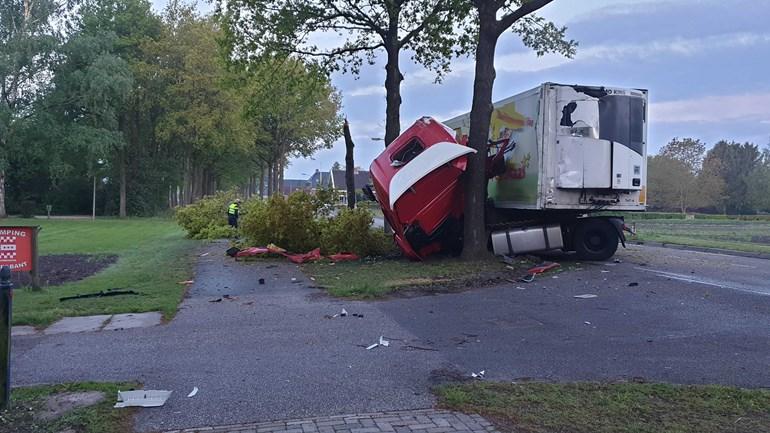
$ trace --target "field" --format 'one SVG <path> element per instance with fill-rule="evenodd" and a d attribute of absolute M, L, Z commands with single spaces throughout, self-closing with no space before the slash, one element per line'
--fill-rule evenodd
<path fill-rule="evenodd" d="M 637 240 L 701 247 L 733 250 L 746 252 L 770 254 L 770 221 L 749 221 L 734 219 L 695 219 L 691 220 L 675 219 L 635 219 L 632 214 L 625 219 L 628 224 L 635 224 L 638 236 L 631 238 Z"/>
<path fill-rule="evenodd" d="M 166 219 L 131 219 L 67 220 L 12 219 L 3 221 L 1 225 L 38 225 L 42 227 L 39 237 L 40 256 L 67 254 L 87 255 L 96 259 L 107 256 L 117 256 L 117 262 L 106 269 L 82 280 L 61 285 L 45 287 L 39 292 L 27 288 L 14 290 L 13 323 L 40 326 L 45 326 L 62 317 L 101 314 L 161 311 L 166 319 L 173 317 L 184 290 L 178 281 L 190 279 L 193 255 L 190 251 L 197 243 L 184 238 L 184 233 L 173 221 Z M 111 289 L 132 290 L 141 294 L 59 301 L 61 297 L 106 291 Z"/>
<path fill-rule="evenodd" d="M 717 386 L 681 386 L 666 384 L 619 383 L 613 384 L 589 383 L 564 384 L 546 383 L 474 383 L 444 386 L 436 390 L 441 406 L 455 410 L 480 414 L 491 420 L 504 432 L 550 433 L 555 432 L 588 433 L 656 433 L 660 432 L 697 433 L 739 432 L 744 433 L 770 432 L 770 392 L 766 390 L 748 390 Z"/>

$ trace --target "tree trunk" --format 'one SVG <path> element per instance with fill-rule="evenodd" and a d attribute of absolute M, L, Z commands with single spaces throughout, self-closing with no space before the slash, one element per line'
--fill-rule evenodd
<path fill-rule="evenodd" d="M 125 152 L 121 150 L 119 158 L 120 195 L 119 200 L 119 217 L 124 219 L 127 215 L 126 206 L 127 195 L 126 188 L 127 175 L 126 177 L 126 169 Z"/>
<path fill-rule="evenodd" d="M 0 170 L 0 218 L 6 218 L 7 216 L 5 201 L 5 170 Z"/>
<path fill-rule="evenodd" d="M 480 27 L 479 40 L 476 52 L 476 64 L 469 136 L 469 146 L 476 150 L 476 154 L 470 154 L 465 175 L 464 243 L 462 255 L 465 260 L 478 259 L 487 253 L 486 247 L 487 241 L 485 219 L 485 211 L 487 187 L 487 179 L 485 173 L 485 166 L 492 109 L 492 93 L 495 77 L 494 62 L 495 50 L 499 33 L 494 30 L 496 19 L 494 11 L 479 9 Z"/>
<path fill-rule="evenodd" d="M 264 184 L 265 174 L 264 165 L 261 164 L 259 170 L 258 195 L 260 199 L 263 198 L 264 188 Z"/>
<path fill-rule="evenodd" d="M 267 197 L 271 197 L 273 193 L 273 164 L 268 162 L 267 166 L 267 170 L 266 174 L 267 178 Z"/>
<path fill-rule="evenodd" d="M 347 192 L 347 204 L 350 209 L 354 209 L 356 202 L 355 174 L 354 159 L 353 150 L 354 152 L 354 146 L 347 119 L 345 119 L 343 133 L 344 131 L 344 137 L 346 148 L 346 155 L 345 159 L 346 165 L 346 172 L 345 172 Z"/>
<path fill-rule="evenodd" d="M 397 33 L 392 36 L 389 36 L 391 40 L 387 43 L 387 57 L 385 86 L 386 92 L 386 118 L 384 143 L 386 148 L 400 133 L 400 107 L 401 103 L 400 86 L 403 76 L 400 71 L 399 62 L 399 53 L 398 40 Z"/>

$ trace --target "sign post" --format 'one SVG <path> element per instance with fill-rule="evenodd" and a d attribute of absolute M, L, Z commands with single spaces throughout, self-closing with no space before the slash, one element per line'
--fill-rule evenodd
<path fill-rule="evenodd" d="M 29 272 L 31 277 L 32 289 L 40 289 L 38 273 L 38 263 L 37 236 L 40 228 L 36 226 L 24 226 L 22 227 L 0 227 L 0 266 L 8 266 L 12 272 Z"/>
<path fill-rule="evenodd" d="M 11 271 L 9 266 L 2 266 L 0 269 L 0 410 L 6 410 L 10 397 L 10 359 L 11 337 L 11 310 L 12 294 Z"/>

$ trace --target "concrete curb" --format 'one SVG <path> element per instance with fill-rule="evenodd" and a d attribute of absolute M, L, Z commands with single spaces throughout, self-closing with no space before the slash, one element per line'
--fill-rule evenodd
<path fill-rule="evenodd" d="M 692 246 L 678 244 L 647 241 L 627 241 L 627 244 L 659 247 L 682 250 L 694 251 L 708 253 L 720 254 L 761 259 L 770 260 L 770 254 L 764 253 L 757 253 L 723 249 Z"/>

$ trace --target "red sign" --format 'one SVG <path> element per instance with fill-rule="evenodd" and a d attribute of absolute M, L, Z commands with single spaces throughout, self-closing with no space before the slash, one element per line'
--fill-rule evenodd
<path fill-rule="evenodd" d="M 33 231 L 37 229 L 34 227 L 0 227 L 0 266 L 9 266 L 13 272 L 23 272 L 32 271 L 33 243 Z"/>

